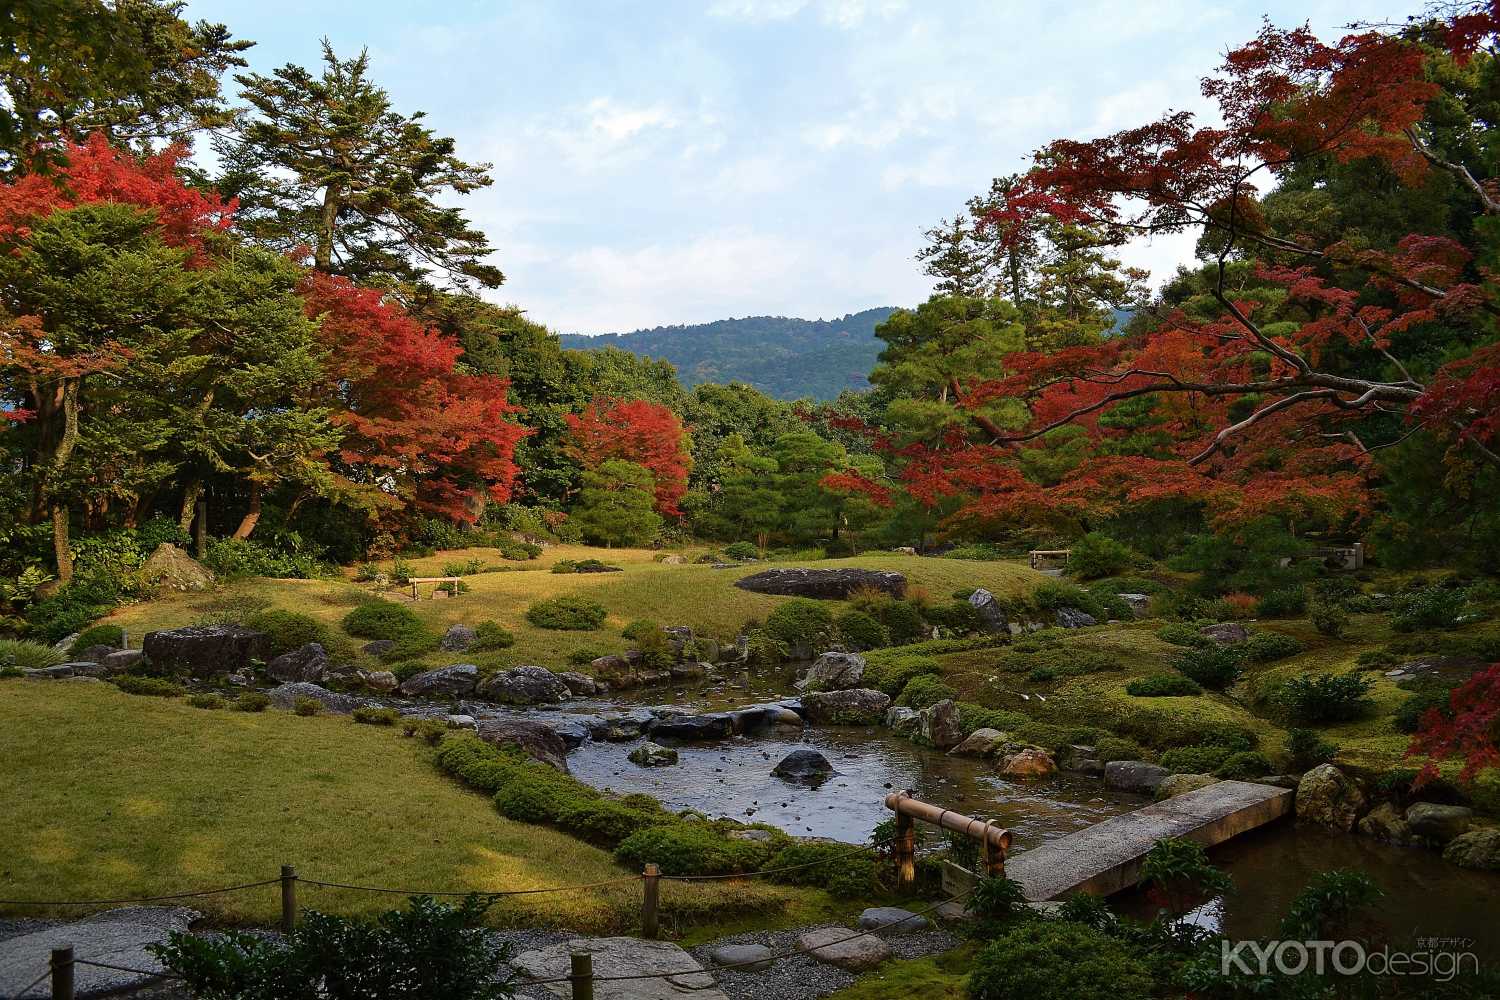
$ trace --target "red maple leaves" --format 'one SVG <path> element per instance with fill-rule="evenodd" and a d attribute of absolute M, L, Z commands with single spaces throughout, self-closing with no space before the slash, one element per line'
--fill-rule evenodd
<path fill-rule="evenodd" d="M 650 472 L 654 480 L 655 505 L 657 512 L 680 517 L 679 502 L 686 493 L 688 476 L 692 465 L 685 429 L 679 417 L 667 406 L 644 400 L 626 400 L 603 398 L 590 402 L 580 414 L 570 414 L 565 417 L 570 430 L 570 452 L 585 469 L 596 469 L 606 460 L 617 459 L 639 464 Z"/>

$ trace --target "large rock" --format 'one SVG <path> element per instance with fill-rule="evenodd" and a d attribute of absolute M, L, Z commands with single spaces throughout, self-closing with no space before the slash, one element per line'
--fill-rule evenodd
<path fill-rule="evenodd" d="M 993 594 L 984 588 L 974 590 L 968 599 L 970 604 L 975 610 L 984 629 L 993 633 L 1008 632 L 1009 624 L 1008 617 Z"/>
<path fill-rule="evenodd" d="M 806 718 L 812 723 L 839 725 L 877 725 L 883 719 L 891 699 L 882 692 L 870 689 L 853 689 L 841 691 L 810 693 L 802 697 L 802 705 Z"/>
<path fill-rule="evenodd" d="M 1054 619 L 1057 626 L 1066 629 L 1071 629 L 1092 626 L 1098 624 L 1097 618 L 1079 609 L 1070 607 L 1060 607 L 1055 610 Z"/>
<path fill-rule="evenodd" d="M 807 931 L 798 937 L 799 946 L 815 959 L 854 972 L 859 972 L 874 967 L 890 957 L 892 953 L 889 945 L 879 937 L 871 933 L 859 934 L 842 927 L 830 927 Z"/>
<path fill-rule="evenodd" d="M 1246 626 L 1237 622 L 1228 622 L 1203 627 L 1199 630 L 1202 635 L 1221 645 L 1231 645 L 1246 641 L 1249 637 L 1249 631 Z"/>
<path fill-rule="evenodd" d="M 1295 809 L 1298 820 L 1350 832 L 1365 810 L 1366 802 L 1365 796 L 1356 783 L 1330 764 L 1322 764 L 1305 773 L 1299 782 L 1295 800 Z"/>
<path fill-rule="evenodd" d="M 548 718 L 546 724 L 559 735 L 568 751 L 574 750 L 591 740 L 597 717 L 573 715 L 566 715 L 560 717 Z"/>
<path fill-rule="evenodd" d="M 471 664 L 456 664 L 416 674 L 401 684 L 400 692 L 410 697 L 464 697 L 474 692 L 479 676 L 478 666 Z"/>
<path fill-rule="evenodd" d="M 1406 810 L 1405 819 L 1415 834 L 1438 844 L 1445 844 L 1467 831 L 1473 816 L 1473 810 L 1462 806 L 1423 802 L 1414 804 Z"/>
<path fill-rule="evenodd" d="M 147 584 L 161 589 L 188 592 L 204 591 L 212 587 L 215 577 L 212 572 L 181 549 L 170 543 L 161 543 L 143 565 L 140 573 L 142 578 Z"/>
<path fill-rule="evenodd" d="M 598 686 L 593 678 L 576 671 L 559 672 L 556 677 L 565 685 L 570 693 L 575 696 L 592 696 L 598 693 Z"/>
<path fill-rule="evenodd" d="M 833 766 L 824 755 L 814 750 L 804 748 L 793 751 L 780 761 L 771 773 L 785 780 L 800 784 L 819 785 L 834 773 Z"/>
<path fill-rule="evenodd" d="M 378 639 L 370 642 L 361 647 L 361 651 L 367 655 L 378 658 L 382 657 L 396 648 L 396 644 L 394 640 L 386 639 Z"/>
<path fill-rule="evenodd" d="M 796 685 L 798 690 L 815 691 L 845 690 L 859 687 L 862 681 L 866 665 L 864 657 L 856 653 L 834 651 L 823 654 L 812 664 L 807 673 Z"/>
<path fill-rule="evenodd" d="M 1116 595 L 1128 605 L 1134 617 L 1143 618 L 1149 615 L 1151 600 L 1150 595 L 1138 593 L 1120 593 Z"/>
<path fill-rule="evenodd" d="M 111 994 L 151 984 L 164 967 L 147 949 L 149 945 L 165 943 L 172 932 L 185 932 L 201 915 L 186 908 L 141 906 L 109 910 L 71 922 L 55 924 L 0 940 L 0 997 L 35 1000 L 53 996 L 47 980 L 31 985 L 46 968 L 51 950 L 71 945 L 76 958 L 139 971 L 129 972 L 80 964 L 73 967 L 76 996 L 83 997 Z"/>
<path fill-rule="evenodd" d="M 356 679 L 372 690 L 383 692 L 395 691 L 399 686 L 399 680 L 392 671 L 361 671 L 356 672 Z"/>
<path fill-rule="evenodd" d="M 767 570 L 740 578 L 735 585 L 739 588 L 754 592 L 775 595 L 837 600 L 847 599 L 854 590 L 869 588 L 885 592 L 898 599 L 905 597 L 906 579 L 902 573 L 853 568 L 826 569 L 790 568 Z"/>
<path fill-rule="evenodd" d="M 1217 783 L 1220 779 L 1208 774 L 1198 774 L 1184 773 L 1170 775 L 1163 780 L 1154 794 L 1156 800 L 1161 801 Z"/>
<path fill-rule="evenodd" d="M 68 654 L 72 662 L 92 662 L 101 665 L 106 657 L 118 651 L 117 647 L 106 645 L 94 645 L 80 651 Z"/>
<path fill-rule="evenodd" d="M 986 757 L 994 753 L 1008 741 L 1009 737 L 1003 732 L 990 728 L 981 728 L 976 730 L 950 751 L 950 755 L 961 756 Z"/>
<path fill-rule="evenodd" d="M 1357 828 L 1359 833 L 1377 840 L 1401 846 L 1413 845 L 1420 842 L 1398 808 L 1390 802 L 1383 802 L 1358 821 Z"/>
<path fill-rule="evenodd" d="M 126 672 L 132 667 L 143 661 L 144 653 L 140 650 L 127 649 L 117 651 L 106 655 L 101 662 L 105 675 L 112 675 Z"/>
<path fill-rule="evenodd" d="M 321 644 L 312 642 L 275 658 L 267 664 L 267 672 L 273 679 L 283 682 L 314 682 L 322 680 L 329 664 L 327 653 Z"/>
<path fill-rule="evenodd" d="M 716 966 L 729 967 L 738 972 L 762 971 L 771 967 L 774 953 L 768 946 L 756 944 L 728 944 L 713 948 L 708 954 Z"/>
<path fill-rule="evenodd" d="M 1026 748 L 1006 757 L 1000 767 L 1000 774 L 1008 778 L 1031 779 L 1049 776 L 1057 771 L 1057 766 L 1049 754 L 1039 748 Z"/>
<path fill-rule="evenodd" d="M 589 953 L 592 957 L 592 966 L 595 978 L 649 976 L 596 982 L 595 995 L 599 1000 L 679 1000 L 690 997 L 699 1000 L 728 1000 L 726 994 L 716 987 L 714 980 L 693 957 L 676 944 L 625 937 L 609 938 L 581 938 L 522 953 L 513 960 L 514 967 L 531 980 L 563 980 L 548 983 L 542 988 L 565 1000 L 573 995 L 568 978 L 573 953 Z"/>
<path fill-rule="evenodd" d="M 936 749 L 946 751 L 964 742 L 964 735 L 957 705 L 950 699 L 946 699 L 921 710 L 918 730 L 922 739 Z"/>
<path fill-rule="evenodd" d="M 883 906 L 866 908 L 858 917 L 857 924 L 860 929 L 885 934 L 900 934 L 927 929 L 932 925 L 928 918 L 898 907 Z"/>
<path fill-rule="evenodd" d="M 920 724 L 920 711 L 904 706 L 891 706 L 886 713 L 884 721 L 886 727 L 898 735 L 909 737 L 916 733 Z"/>
<path fill-rule="evenodd" d="M 478 640 L 477 632 L 473 627 L 462 624 L 454 624 L 447 629 L 440 644 L 442 650 L 450 652 L 465 652 Z"/>
<path fill-rule="evenodd" d="M 1166 768 L 1140 761 L 1130 761 L 1121 760 L 1108 762 L 1104 768 L 1104 782 L 1106 787 L 1114 790 L 1153 795 L 1170 773 Z"/>
<path fill-rule="evenodd" d="M 272 689 L 267 693 L 273 706 L 291 711 L 299 698 L 310 698 L 320 703 L 326 711 L 336 714 L 347 714 L 367 703 L 365 699 L 334 692 L 310 682 L 289 682 Z"/>
<path fill-rule="evenodd" d="M 143 653 L 156 667 L 171 671 L 186 671 L 196 677 L 207 678 L 235 673 L 248 669 L 255 660 L 263 661 L 269 658 L 271 647 L 269 638 L 265 633 L 236 625 L 210 625 L 149 632 L 143 639 Z"/>
<path fill-rule="evenodd" d="M 1462 867 L 1480 870 L 1500 870 L 1500 828 L 1486 828 L 1463 833 L 1447 843 L 1443 853 L 1444 860 Z"/>
<path fill-rule="evenodd" d="M 476 690 L 477 697 L 487 700 L 516 705 L 556 704 L 570 697 L 571 692 L 564 680 L 544 667 L 533 665 L 522 665 L 495 673 L 478 684 Z"/>
<path fill-rule="evenodd" d="M 685 742 L 703 741 L 721 739 L 733 735 L 733 720 L 728 713 L 715 713 L 707 715 L 689 716 L 688 715 L 659 719 L 648 728 L 652 739 L 670 739 Z"/>
<path fill-rule="evenodd" d="M 648 741 L 631 751 L 628 758 L 631 762 L 643 767 L 656 767 L 673 765 L 679 761 L 679 755 L 677 750 Z"/>
<path fill-rule="evenodd" d="M 566 760 L 567 747 L 561 736 L 552 728 L 542 723 L 518 718 L 496 718 L 477 722 L 477 733 L 481 739 L 498 746 L 515 745 L 535 759 L 564 773 L 569 772 Z"/>
<path fill-rule="evenodd" d="M 630 650 L 621 654 L 611 654 L 592 660 L 590 666 L 596 680 L 607 684 L 612 688 L 624 688 L 668 682 L 671 678 L 669 670 L 647 667 L 643 661 L 643 654 L 637 650 Z"/>

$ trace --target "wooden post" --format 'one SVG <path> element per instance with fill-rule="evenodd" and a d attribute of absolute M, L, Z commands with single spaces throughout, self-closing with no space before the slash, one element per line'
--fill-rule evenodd
<path fill-rule="evenodd" d="M 898 891 L 911 891 L 914 886 L 916 874 L 915 835 L 915 820 L 912 816 L 898 811 L 896 815 L 896 833 L 893 845 L 893 853 L 896 865 Z"/>
<path fill-rule="evenodd" d="M 659 880 L 660 874 L 658 865 L 651 863 L 645 865 L 643 876 L 643 903 L 642 926 L 643 937 L 647 939 L 656 939 L 658 934 Z"/>
<path fill-rule="evenodd" d="M 985 873 L 992 877 L 1005 878 L 1006 843 L 997 843 L 990 833 L 990 829 L 993 825 L 993 821 L 986 821 L 986 827 L 983 842 L 983 854 Z"/>
<path fill-rule="evenodd" d="M 296 869 L 289 865 L 282 865 L 280 875 L 282 908 L 281 927 L 283 933 L 290 934 L 295 927 L 297 919 L 297 911 L 296 888 L 297 876 Z"/>
<path fill-rule="evenodd" d="M 75 982 L 74 949 L 72 945 L 51 950 L 50 966 L 51 976 L 51 993 L 53 1000 L 75 1000 Z"/>
<path fill-rule="evenodd" d="M 594 1000 L 592 955 L 588 953 L 576 952 L 570 955 L 571 966 L 570 975 L 571 993 L 573 1000 Z"/>

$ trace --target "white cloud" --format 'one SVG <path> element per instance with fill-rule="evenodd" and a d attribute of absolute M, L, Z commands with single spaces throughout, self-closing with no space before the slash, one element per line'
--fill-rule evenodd
<path fill-rule="evenodd" d="M 755 24 L 763 24 L 791 19 L 810 8 L 816 10 L 821 21 L 827 25 L 844 29 L 857 28 L 871 17 L 887 18 L 906 9 L 905 0 L 721 0 L 709 8 L 710 16 Z"/>

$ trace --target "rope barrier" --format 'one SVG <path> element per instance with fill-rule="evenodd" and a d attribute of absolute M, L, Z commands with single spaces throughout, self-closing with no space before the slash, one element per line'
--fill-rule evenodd
<path fill-rule="evenodd" d="M 31 983 L 13 995 L 16 1000 L 25 997 L 33 989 L 49 979 L 53 973 L 50 968 Z"/>
<path fill-rule="evenodd" d="M 643 876 L 631 875 L 618 878 L 585 884 L 514 890 L 488 891 L 482 890 L 460 890 L 434 891 L 358 885 L 321 881 L 298 877 L 297 881 L 302 884 L 321 887 L 412 896 L 421 895 L 437 897 L 462 897 L 472 895 L 484 897 L 512 896 L 584 890 L 641 881 Z"/>
<path fill-rule="evenodd" d="M 132 973 L 160 980 L 181 979 L 182 977 L 174 973 L 162 971 L 153 971 L 81 959 L 74 959 L 73 964 L 76 966 L 80 965 L 89 966 L 115 971 Z"/>
<path fill-rule="evenodd" d="M 219 888 L 145 897 L 110 899 L 72 900 L 24 900 L 0 899 L 0 905 L 33 906 L 82 906 L 115 905 L 165 901 L 214 895 L 261 887 L 279 883 L 280 879 L 272 879 Z"/>

